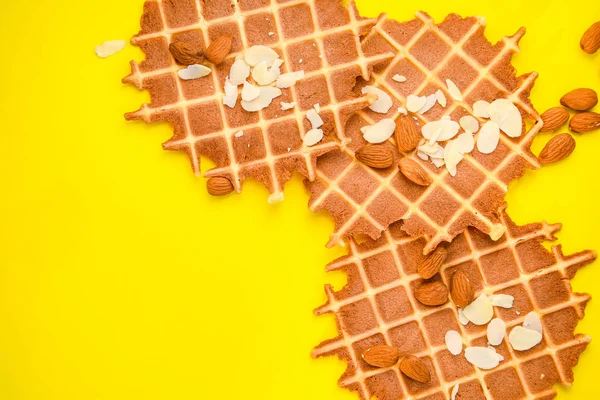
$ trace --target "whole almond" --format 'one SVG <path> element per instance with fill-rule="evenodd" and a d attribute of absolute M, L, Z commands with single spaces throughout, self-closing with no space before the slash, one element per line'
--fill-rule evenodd
<path fill-rule="evenodd" d="M 572 109 L 578 111 L 586 111 L 594 107 L 598 102 L 598 98 L 597 94 L 594 90 L 587 88 L 578 88 L 566 94 L 560 99 L 560 103 L 564 106 Z"/>
<path fill-rule="evenodd" d="M 412 151 L 417 147 L 422 137 L 418 130 L 417 126 L 414 120 L 407 115 L 401 115 L 396 119 L 395 137 L 398 149 L 400 152 L 405 153 Z"/>
<path fill-rule="evenodd" d="M 474 291 L 471 283 L 466 273 L 459 268 L 452 276 L 452 289 L 451 294 L 453 302 L 459 307 L 465 307 L 469 304 L 474 300 Z"/>
<path fill-rule="evenodd" d="M 600 114 L 593 112 L 585 112 L 577 115 L 572 118 L 570 122 L 570 127 L 572 131 L 579 133 L 586 133 L 600 128 Z"/>
<path fill-rule="evenodd" d="M 214 196 L 221 196 L 226 195 L 232 192 L 234 188 L 230 180 L 224 177 L 215 176 L 208 179 L 207 184 L 207 189 L 208 193 Z"/>
<path fill-rule="evenodd" d="M 382 169 L 390 167 L 393 163 L 394 159 L 394 155 L 390 147 L 385 144 L 367 144 L 357 150 L 355 154 L 357 159 L 366 165 L 375 168 Z"/>
<path fill-rule="evenodd" d="M 403 157 L 399 163 L 399 168 L 403 175 L 408 179 L 414 183 L 421 186 L 429 186 L 432 182 L 432 180 L 423 167 L 416 161 L 412 159 L 407 157 Z"/>
<path fill-rule="evenodd" d="M 600 21 L 594 23 L 591 27 L 586 30 L 581 39 L 580 44 L 581 48 L 586 52 L 590 54 L 594 53 L 600 49 Z"/>
<path fill-rule="evenodd" d="M 567 133 L 563 133 L 552 138 L 545 146 L 539 154 L 538 159 L 541 164 L 548 164 L 557 162 L 562 160 L 569 156 L 575 150 L 576 143 L 572 136 Z"/>
<path fill-rule="evenodd" d="M 171 53 L 174 58 L 179 64 L 186 65 L 200 64 L 204 62 L 204 53 L 201 45 L 195 45 L 187 42 L 181 41 L 176 41 L 169 44 L 169 49 Z"/>
<path fill-rule="evenodd" d="M 226 57 L 228 56 L 231 51 L 233 38 L 231 35 L 221 35 L 210 44 L 206 52 L 206 58 L 212 63 L 217 65 L 223 62 Z"/>
<path fill-rule="evenodd" d="M 417 271 L 420 276 L 425 279 L 429 279 L 438 273 L 445 260 L 447 256 L 447 249 L 439 245 L 432 253 L 428 255 L 426 259 L 418 266 Z"/>
<path fill-rule="evenodd" d="M 377 345 L 363 352 L 362 355 L 363 360 L 368 364 L 372 366 L 384 368 L 390 367 L 394 365 L 398 362 L 399 358 L 399 351 L 397 347 L 384 345 Z"/>
<path fill-rule="evenodd" d="M 400 370 L 403 374 L 416 381 L 423 383 L 428 383 L 431 378 L 430 372 L 425 363 L 421 359 L 413 355 L 409 355 L 404 357 L 400 363 Z"/>
<path fill-rule="evenodd" d="M 543 124 L 542 129 L 541 127 L 540 132 L 553 131 L 559 128 L 569 121 L 569 114 L 567 110 L 563 107 L 554 107 L 549 109 L 542 114 L 541 117 Z"/>
<path fill-rule="evenodd" d="M 430 306 L 436 306 L 441 305 L 447 302 L 448 298 L 448 289 L 444 283 L 440 281 L 435 281 L 431 282 L 423 283 L 415 289 L 415 298 L 420 302 L 425 305 Z"/>

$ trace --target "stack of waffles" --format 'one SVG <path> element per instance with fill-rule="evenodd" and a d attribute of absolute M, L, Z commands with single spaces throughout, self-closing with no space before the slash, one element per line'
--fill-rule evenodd
<path fill-rule="evenodd" d="M 558 246 L 547 251 L 542 242 L 553 239 L 560 226 L 543 223 L 516 226 L 506 214 L 504 199 L 509 183 L 540 163 L 529 147 L 543 123 L 528 98 L 537 74 L 518 76 L 510 63 L 525 29 L 492 45 L 484 36 L 485 19 L 479 17 L 463 18 L 453 14 L 437 25 L 427 14 L 419 12 L 414 20 L 400 23 L 382 14 L 376 19 L 360 17 L 353 2 L 345 5 L 339 0 L 148 0 L 144 7 L 141 32 L 132 40 L 147 55 L 143 63 L 131 62 L 132 73 L 123 80 L 149 92 L 152 100 L 126 118 L 170 122 L 175 132 L 163 148 L 187 152 L 196 175 L 200 173 L 200 156 L 208 157 L 217 165 L 204 176 L 223 179 L 239 193 L 246 178 L 258 180 L 270 191 L 270 201 L 283 200 L 283 187 L 295 170 L 305 176 L 312 211 L 326 210 L 336 223 L 328 245 L 347 245 L 349 254 L 331 263 L 327 269 L 346 271 L 349 283 L 338 292 L 326 285 L 327 303 L 315 313 L 335 313 L 340 335 L 317 346 L 313 356 L 336 355 L 349 364 L 338 384 L 365 399 L 490 399 L 554 398 L 554 383 L 571 384 L 573 377 L 571 370 L 590 338 L 573 332 L 590 295 L 573 293 L 569 281 L 580 267 L 596 259 L 590 250 L 566 257 Z M 250 111 L 240 102 L 228 102 L 236 63 L 247 61 L 249 49 L 266 54 L 265 46 L 277 53 L 282 74 L 298 73 L 295 84 L 283 85 L 265 107 Z M 541 334 L 541 339 L 524 350 L 507 335 L 492 347 L 485 324 L 474 324 L 461 310 L 494 296 L 510 303 L 493 308 L 493 315 L 512 334 L 516 327 Z M 226 34 L 232 41 L 223 60 L 204 62 L 208 73 L 195 79 L 182 79 L 183 67 L 169 49 L 174 42 L 183 42 L 201 52 Z M 419 288 L 434 283 L 448 290 L 457 271 L 467 278 L 474 294 L 467 304 L 456 304 L 454 297 L 437 304 L 425 304 L 417 293 Z M 426 380 L 416 379 L 397 365 L 375 366 L 365 360 L 364 354 L 380 344 L 398 350 L 399 357 L 417 357 L 429 374 Z M 410 149 L 402 148 L 396 122 L 406 118 L 423 137 Z M 381 147 L 389 157 L 387 165 L 374 167 L 356 154 L 371 144 Z M 466 356 L 465 347 L 489 349 L 499 358 L 493 367 L 483 366 Z M 434 274 L 424 277 L 418 268 L 441 248 L 444 254 Z M 459 132 L 469 144 L 452 158 L 453 137 Z M 460 351 L 450 351 L 446 336 L 451 330 L 461 337 Z M 418 182 L 397 165 L 405 162 L 417 167 L 423 182 Z M 456 126 L 454 134 L 443 138 L 445 126 Z M 437 137 L 424 133 L 435 125 Z M 381 126 L 393 126 L 381 137 Z M 527 330 L 532 317 L 539 324 Z M 378 132 L 376 141 L 366 132 Z M 367 236 L 360 245 L 354 238 Z M 323 134 L 313 141 L 315 130 Z"/>

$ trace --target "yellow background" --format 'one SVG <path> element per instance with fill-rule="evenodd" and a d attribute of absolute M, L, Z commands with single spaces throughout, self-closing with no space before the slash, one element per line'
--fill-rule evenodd
<path fill-rule="evenodd" d="M 312 309 L 324 302 L 323 283 L 343 284 L 344 276 L 324 273 L 325 263 L 344 253 L 342 249 L 326 250 L 324 245 L 333 226 L 328 217 L 308 212 L 307 197 L 298 176 L 285 188 L 286 202 L 269 207 L 265 190 L 256 183 L 246 185 L 243 195 L 217 199 L 207 196 L 204 179 L 194 177 L 184 155 L 161 151 L 160 143 L 171 135 L 167 126 L 125 122 L 122 115 L 147 100 L 147 95 L 121 84 L 131 58 L 141 58 L 141 52 L 131 47 L 108 60 L 97 59 L 93 46 L 110 39 L 127 39 L 137 32 L 143 1 L 5 0 L 0 1 L 0 133 L 0 400 L 182 399 L 357 399 L 353 394 L 337 388 L 336 382 L 345 365 L 336 359 L 311 360 L 311 347 L 335 334 L 333 318 L 313 316 Z M 536 70 L 541 74 L 532 97 L 539 111 L 557 104 L 561 93 L 582 85 L 600 90 L 600 55 L 586 56 L 577 45 L 583 31 L 600 17 L 600 7 L 589 0 L 503 1 L 410 1 L 359 0 L 363 13 L 372 16 L 383 10 L 400 19 L 410 19 L 418 6 L 439 20 L 449 12 L 487 17 L 489 37 L 494 41 L 524 25 L 529 29 L 514 63 L 520 72 Z M 567 161 L 529 174 L 510 187 L 509 212 L 519 223 L 543 220 L 565 223 L 560 239 L 568 252 L 589 248 L 600 250 L 599 171 L 600 132 L 577 137 L 577 150 Z M 600 305 L 593 299 L 578 330 L 596 337 L 576 369 L 575 386 L 559 395 L 564 399 L 600 399 L 597 369 L 600 355 Z M 573 285 L 600 298 L 600 266 L 596 263 L 581 271 Z M 550 136 L 544 133 L 535 143 L 536 153 Z"/>

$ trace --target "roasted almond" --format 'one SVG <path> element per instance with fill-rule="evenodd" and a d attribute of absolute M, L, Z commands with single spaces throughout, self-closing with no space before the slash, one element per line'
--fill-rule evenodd
<path fill-rule="evenodd" d="M 447 249 L 439 245 L 433 252 L 429 254 L 423 262 L 418 266 L 417 271 L 420 276 L 425 279 L 429 279 L 438 273 L 445 260 L 447 256 Z"/>
<path fill-rule="evenodd" d="M 541 164 L 548 164 L 560 161 L 564 159 L 574 151 L 576 143 L 572 136 L 567 133 L 563 133 L 552 138 L 545 146 L 539 154 L 538 159 Z"/>
<path fill-rule="evenodd" d="M 357 159 L 366 165 L 375 168 L 382 169 L 390 167 L 393 163 L 394 159 L 394 155 L 392 150 L 387 144 L 367 144 L 357 150 L 355 154 Z"/>
<path fill-rule="evenodd" d="M 217 65 L 223 62 L 226 57 L 230 54 L 232 46 L 233 37 L 230 35 L 221 35 L 210 44 L 206 52 L 206 58 L 212 63 Z"/>
<path fill-rule="evenodd" d="M 384 368 L 390 367 L 394 365 L 398 362 L 399 358 L 399 351 L 397 347 L 384 345 L 377 345 L 363 352 L 362 355 L 363 360 L 368 364 L 372 366 Z"/>
<path fill-rule="evenodd" d="M 430 372 L 425 363 L 421 359 L 413 355 L 409 355 L 404 357 L 400 363 L 400 370 L 403 374 L 412 379 L 419 382 L 424 383 L 428 383 L 431 378 Z"/>
<path fill-rule="evenodd" d="M 448 289 L 444 283 L 440 281 L 435 281 L 423 283 L 415 289 L 415 298 L 420 302 L 425 305 L 430 306 L 436 306 L 441 305 L 447 302 L 448 298 Z"/>
<path fill-rule="evenodd" d="M 230 180 L 224 177 L 210 177 L 207 182 L 207 189 L 208 193 L 214 196 L 221 196 L 226 195 L 232 192 L 234 188 Z"/>
<path fill-rule="evenodd" d="M 564 106 L 572 109 L 578 111 L 586 111 L 594 107 L 598 102 L 598 98 L 597 94 L 594 90 L 587 88 L 578 88 L 566 94 L 560 99 L 560 103 Z"/>
<path fill-rule="evenodd" d="M 469 304 L 474 301 L 474 291 L 471 283 L 467 274 L 463 270 L 459 269 L 452 275 L 452 285 L 451 296 L 454 303 L 459 307 L 465 307 Z"/>
<path fill-rule="evenodd" d="M 570 122 L 570 127 L 572 131 L 579 133 L 586 133 L 600 128 L 600 114 L 593 112 L 585 112 L 574 116 Z"/>
<path fill-rule="evenodd" d="M 414 183 L 421 186 L 429 186 L 432 182 L 432 180 L 423 167 L 416 161 L 412 159 L 407 157 L 400 158 L 399 168 L 403 175 L 408 179 Z"/>
<path fill-rule="evenodd" d="M 594 23 L 591 27 L 586 30 L 581 39 L 580 44 L 581 48 L 587 53 L 592 54 L 600 49 L 600 20 L 599 22 Z"/>
<path fill-rule="evenodd" d="M 400 152 L 405 153 L 412 151 L 417 147 L 422 137 L 414 120 L 407 115 L 401 115 L 396 119 L 395 137 L 398 149 Z"/>
<path fill-rule="evenodd" d="M 202 47 L 198 43 L 197 45 L 182 41 L 176 41 L 169 44 L 169 49 L 171 54 L 178 63 L 184 65 L 202 64 L 204 61 L 204 52 Z"/>
<path fill-rule="evenodd" d="M 569 121 L 569 114 L 567 110 L 563 107 L 553 107 L 544 112 L 541 116 L 542 122 L 543 120 L 543 125 L 540 132 L 553 131 L 559 128 Z"/>

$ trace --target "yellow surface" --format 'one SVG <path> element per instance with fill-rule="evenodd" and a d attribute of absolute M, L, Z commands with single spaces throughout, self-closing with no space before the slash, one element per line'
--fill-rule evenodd
<path fill-rule="evenodd" d="M 311 360 L 311 347 L 335 334 L 333 318 L 312 316 L 312 309 L 324 302 L 323 283 L 343 284 L 344 276 L 324 273 L 325 264 L 344 252 L 323 248 L 333 226 L 327 216 L 308 212 L 307 196 L 298 177 L 285 188 L 286 202 L 270 207 L 266 202 L 267 192 L 257 184 L 246 185 L 243 195 L 216 200 L 205 193 L 204 179 L 194 177 L 184 155 L 161 151 L 160 143 L 170 136 L 169 127 L 125 122 L 122 115 L 147 99 L 119 81 L 128 71 L 128 60 L 142 55 L 132 47 L 104 61 L 94 56 L 94 45 L 109 39 L 126 39 L 137 32 L 143 0 L 53 1 L 0 1 L 0 35 L 3 39 L 0 68 L 0 110 L 2 137 L 0 144 L 0 400 L 233 399 L 357 399 L 353 394 L 337 388 L 336 382 L 345 365 L 336 359 Z M 539 111 L 556 105 L 561 94 L 579 85 L 600 89 L 600 56 L 586 56 L 577 46 L 583 30 L 600 17 L 600 8 L 588 0 L 506 1 L 435 1 L 407 2 L 362 0 L 358 2 L 369 16 L 384 11 L 399 19 L 410 19 L 418 7 L 430 12 L 438 21 L 449 12 L 487 16 L 489 37 L 494 41 L 524 25 L 529 29 L 515 63 L 520 72 L 536 70 L 541 74 L 532 97 Z M 511 187 L 509 213 L 520 223 L 546 219 L 565 223 L 560 239 L 569 252 L 591 247 L 600 250 L 598 209 L 600 132 L 577 138 L 577 150 L 567 161 L 529 174 Z M 597 371 L 600 354 L 600 307 L 593 300 L 578 330 L 596 337 L 576 369 L 576 384 L 559 396 L 564 399 L 600 399 Z M 600 270 L 597 263 L 580 272 L 573 285 L 600 298 Z M 548 139 L 547 133 L 534 143 L 537 152 Z"/>

